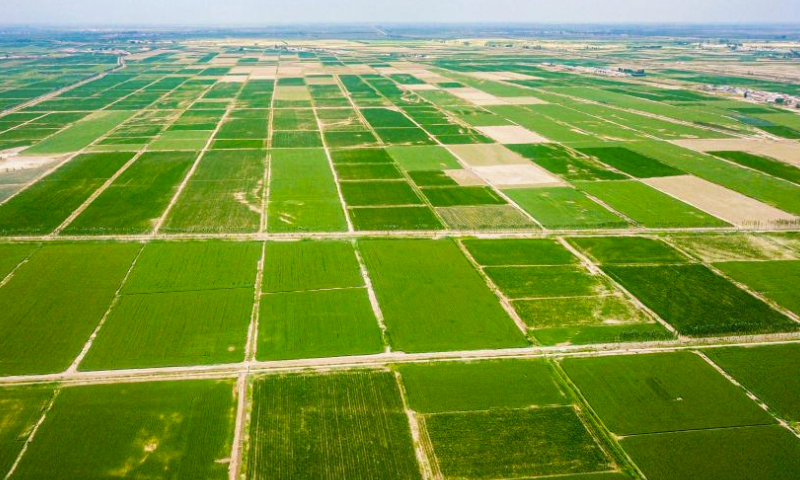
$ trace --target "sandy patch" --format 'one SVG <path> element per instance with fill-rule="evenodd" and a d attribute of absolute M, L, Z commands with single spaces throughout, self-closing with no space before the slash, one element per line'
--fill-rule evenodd
<path fill-rule="evenodd" d="M 798 222 L 798 217 L 726 188 L 694 176 L 688 175 L 645 179 L 643 182 L 663 192 L 737 226 L 748 227 Z"/>
<path fill-rule="evenodd" d="M 18 154 L 27 148 L 28 147 L 16 147 L 14 148 L 7 149 L 3 150 L 0 150 L 0 160 L 16 156 Z"/>
<path fill-rule="evenodd" d="M 271 67 L 251 67 L 251 79 L 270 80 L 274 80 L 277 75 L 277 66 Z"/>
<path fill-rule="evenodd" d="M 238 63 L 239 57 L 227 57 L 217 56 L 209 61 L 206 65 L 213 66 L 234 66 Z"/>
<path fill-rule="evenodd" d="M 509 126 L 494 126 L 476 127 L 477 130 L 488 137 L 502 144 L 517 144 L 540 143 L 547 143 L 549 140 L 520 126 L 511 125 Z"/>
<path fill-rule="evenodd" d="M 517 165 L 527 165 L 532 163 L 523 157 L 507 148 L 502 145 L 494 144 L 466 144 L 464 145 L 451 145 L 447 147 L 453 154 L 460 158 L 466 163 L 471 166 Z"/>
<path fill-rule="evenodd" d="M 275 93 L 275 100 L 285 100 L 289 101 L 298 100 L 311 100 L 310 94 L 305 86 L 284 86 L 278 88 Z"/>
<path fill-rule="evenodd" d="M 505 103 L 498 97 L 477 89 L 469 87 L 463 87 L 461 88 L 453 88 L 445 90 L 450 94 L 479 106 L 500 105 Z"/>
<path fill-rule="evenodd" d="M 521 97 L 504 97 L 500 98 L 505 104 L 510 105 L 539 105 L 546 104 L 549 103 L 536 97 L 530 96 L 525 96 Z"/>
<path fill-rule="evenodd" d="M 169 50 L 158 49 L 154 49 L 148 51 L 140 52 L 127 56 L 127 60 L 134 61 L 140 61 L 168 51 Z"/>
<path fill-rule="evenodd" d="M 412 75 L 428 83 L 438 83 L 451 82 L 451 79 L 425 69 L 409 69 L 404 72 Z"/>
<path fill-rule="evenodd" d="M 379 73 L 387 75 L 397 74 L 402 73 L 400 69 L 393 67 L 389 66 L 391 67 L 377 67 L 375 68 Z"/>
<path fill-rule="evenodd" d="M 360 75 L 375 74 L 377 70 L 367 65 L 350 65 L 348 66 L 333 66 L 325 68 L 326 73 L 345 74 L 345 75 L 349 74 Z"/>
<path fill-rule="evenodd" d="M 781 141 L 774 141 L 758 139 L 736 139 L 708 139 L 686 140 L 677 140 L 670 142 L 685 148 L 700 152 L 721 151 L 742 151 L 757 155 L 765 156 L 788 163 L 800 166 L 800 143 L 791 140 Z"/>
<path fill-rule="evenodd" d="M 411 84 L 407 85 L 400 85 L 399 88 L 403 90 L 410 91 L 421 91 L 436 90 L 440 89 L 435 85 L 429 84 Z"/>
<path fill-rule="evenodd" d="M 253 67 L 243 67 L 239 66 L 233 68 L 229 71 L 229 75 L 248 75 L 252 73 Z"/>
<path fill-rule="evenodd" d="M 549 172 L 536 165 L 530 163 L 526 165 L 502 165 L 473 167 L 473 171 L 491 185 L 498 187 L 532 187 L 555 186 L 566 185 L 563 181 Z"/>
<path fill-rule="evenodd" d="M 460 186 L 481 186 L 486 185 L 486 182 L 480 177 L 471 171 L 464 169 L 452 169 L 450 170 L 445 170 L 444 174 L 451 178 Z"/>
<path fill-rule="evenodd" d="M 505 72 L 501 71 L 499 72 L 474 72 L 467 74 L 473 77 L 484 80 L 495 81 L 524 80 L 540 79 L 541 78 L 516 72 Z"/>
<path fill-rule="evenodd" d="M 56 159 L 52 157 L 37 157 L 33 156 L 29 157 L 21 156 L 14 156 L 0 159 L 0 172 L 9 172 L 32 169 L 38 168 L 49 164 L 55 161 Z"/>
<path fill-rule="evenodd" d="M 284 66 L 283 63 L 280 67 L 278 72 L 280 77 L 295 77 L 302 76 L 303 72 L 302 68 L 298 66 Z"/>
<path fill-rule="evenodd" d="M 547 102 L 533 96 L 513 97 L 499 97 L 472 87 L 458 88 L 446 89 L 446 91 L 457 97 L 479 106 L 517 105 L 525 105 L 546 104 Z"/>
<path fill-rule="evenodd" d="M 771 260 L 798 260 L 797 253 L 792 250 L 790 240 L 780 237 L 770 237 L 761 235 L 741 234 L 729 235 L 675 236 L 670 239 L 680 247 L 707 262 L 748 261 Z"/>
<path fill-rule="evenodd" d="M 336 85 L 337 83 L 335 78 L 331 76 L 310 76 L 305 79 L 307 85 Z"/>
<path fill-rule="evenodd" d="M 244 83 L 249 79 L 248 75 L 226 75 L 221 77 L 219 81 L 225 83 Z"/>

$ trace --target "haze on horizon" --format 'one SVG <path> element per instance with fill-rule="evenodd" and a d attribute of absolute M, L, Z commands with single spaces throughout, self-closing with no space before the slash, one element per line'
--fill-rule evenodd
<path fill-rule="evenodd" d="M 0 24 L 9 25 L 97 26 L 134 25 L 148 26 L 193 25 L 201 26 L 266 25 L 304 23 L 479 23 L 509 22 L 522 23 L 779 23 L 783 24 L 800 23 L 800 0 L 794 0 L 629 0 L 224 0 L 71 0 L 3 0 Z"/>

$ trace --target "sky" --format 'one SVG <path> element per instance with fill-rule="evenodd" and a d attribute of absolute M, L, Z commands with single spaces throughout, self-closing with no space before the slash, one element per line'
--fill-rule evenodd
<path fill-rule="evenodd" d="M 300 23 L 465 23 L 488 22 L 553 23 L 800 23 L 800 0 L 0 0 L 0 24 L 87 25 L 209 25 L 266 25 Z"/>

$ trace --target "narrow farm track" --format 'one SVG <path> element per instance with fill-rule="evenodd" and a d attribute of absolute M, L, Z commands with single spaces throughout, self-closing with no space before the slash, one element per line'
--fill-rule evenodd
<path fill-rule="evenodd" d="M 705 233 L 731 234 L 736 233 L 765 233 L 769 232 L 800 233 L 800 226 L 789 228 L 739 228 L 735 227 L 715 228 L 692 227 L 676 228 L 634 228 L 587 230 L 583 229 L 517 230 L 498 231 L 472 230 L 359 231 L 349 232 L 245 233 L 154 233 L 123 235 L 60 235 L 56 237 L 49 234 L 32 236 L 14 235 L 0 236 L 0 242 L 18 242 L 89 241 L 129 241 L 134 242 L 151 240 L 166 241 L 203 240 L 254 241 L 288 241 L 310 239 L 349 239 L 385 237 L 400 238 L 440 239 L 450 237 L 472 237 L 484 239 L 543 238 L 556 238 L 562 236 L 578 237 L 603 235 L 610 236 L 646 236 L 682 233 L 690 234 Z"/>
<path fill-rule="evenodd" d="M 227 364 L 92 371 L 68 371 L 52 374 L 13 376 L 0 377 L 0 386 L 50 383 L 56 382 L 73 385 L 83 385 L 173 380 L 235 378 L 244 373 L 249 375 L 292 372 L 308 370 L 327 371 L 357 368 L 376 368 L 398 363 L 525 358 L 557 358 L 643 354 L 738 346 L 800 344 L 800 332 L 748 336 L 714 337 L 631 343 L 619 343 L 561 346 L 536 346 L 519 348 L 416 353 L 392 352 L 368 355 L 272 361 L 248 361 Z"/>

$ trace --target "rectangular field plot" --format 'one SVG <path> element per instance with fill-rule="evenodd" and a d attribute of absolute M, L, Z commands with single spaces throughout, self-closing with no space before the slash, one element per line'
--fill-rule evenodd
<path fill-rule="evenodd" d="M 677 478 L 688 478 L 700 480 L 788 480 L 796 478 L 800 467 L 800 440 L 786 429 L 779 426 L 755 426 L 750 427 L 715 430 L 704 430 L 636 436 L 621 440 L 621 445 L 650 480 L 669 480 Z"/>
<path fill-rule="evenodd" d="M 594 261 L 600 264 L 664 264 L 687 263 L 689 259 L 662 241 L 652 238 L 627 236 L 629 237 L 575 237 L 567 240 Z"/>
<path fill-rule="evenodd" d="M 99 111 L 88 116 L 66 129 L 26 150 L 25 155 L 45 155 L 60 154 L 80 151 L 122 123 L 133 115 L 133 111 Z"/>
<path fill-rule="evenodd" d="M 390 342 L 394 349 L 407 352 L 441 351 L 525 346 L 527 342 L 479 275 L 453 242 L 448 240 L 361 240 L 359 246 L 372 279 L 387 326 Z"/>
<path fill-rule="evenodd" d="M 800 169 L 795 165 L 788 164 L 782 161 L 763 156 L 755 155 L 750 153 L 737 151 L 721 151 L 717 152 L 709 152 L 710 154 L 760 171 L 786 180 L 800 185 Z"/>
<path fill-rule="evenodd" d="M 267 242 L 262 288 L 263 292 L 272 293 L 359 287 L 364 285 L 353 245 L 344 241 L 302 241 L 298 242 Z"/>
<path fill-rule="evenodd" d="M 527 158 L 548 171 L 570 181 L 591 180 L 614 180 L 627 178 L 625 176 L 610 169 L 592 158 L 581 155 L 560 145 L 550 144 L 530 144 L 528 145 L 508 145 L 509 149 Z"/>
<path fill-rule="evenodd" d="M 219 290 L 252 287 L 255 281 L 256 267 L 260 254 L 260 244 L 253 242 L 201 241 L 179 242 L 154 242 L 147 245 L 137 261 L 136 265 L 121 293 L 129 295 L 151 293 L 206 290 L 215 289 Z"/>
<path fill-rule="evenodd" d="M 722 227 L 730 225 L 726 222 L 640 182 L 633 180 L 621 181 L 583 182 L 576 182 L 577 187 L 590 195 L 594 196 L 607 205 L 645 227 L 656 228 Z"/>
<path fill-rule="evenodd" d="M 710 263 L 764 260 L 800 260 L 800 239 L 794 239 L 789 235 L 763 235 L 740 233 L 720 235 L 711 234 L 701 235 L 672 235 L 671 240 L 683 250 L 694 256 Z"/>
<path fill-rule="evenodd" d="M 83 243 L 48 245 L 37 250 L 30 258 L 0 290 L 0 302 L 4 307 L 0 312 L 0 374 L 9 375 L 59 372 L 67 368 L 77 356 L 108 308 L 117 289 L 141 246 L 137 244 L 105 244 Z"/>
<path fill-rule="evenodd" d="M 600 277 L 589 272 L 581 266 L 505 266 L 501 267 L 487 267 L 483 270 L 509 299 L 572 297 L 602 295 L 610 292 L 610 286 Z"/>
<path fill-rule="evenodd" d="M 791 213 L 779 209 L 774 206 L 704 179 L 690 175 L 683 176 L 651 178 L 644 182 L 663 192 L 684 202 L 692 204 L 705 211 L 736 226 L 747 227 L 794 225 L 798 224 L 798 217 Z"/>
<path fill-rule="evenodd" d="M 337 241 L 302 241 L 298 242 L 267 242 L 262 290 L 268 293 L 261 297 L 258 344 L 258 358 L 266 360 L 378 353 L 383 350 L 381 333 L 368 296 L 352 243 Z"/>
<path fill-rule="evenodd" d="M 244 357 L 244 342 L 252 311 L 253 293 L 250 289 L 234 289 L 230 290 L 211 290 L 134 295 L 124 295 L 113 308 L 98 336 L 81 365 L 81 370 L 97 370 L 230 363 L 241 361 Z"/>
<path fill-rule="evenodd" d="M 477 263 L 484 266 L 535 265 L 545 266 L 550 265 L 572 265 L 578 263 L 578 259 L 558 242 L 547 239 L 510 239 L 508 240 L 466 240 L 462 242 Z"/>
<path fill-rule="evenodd" d="M 611 166 L 634 177 L 641 178 L 674 176 L 675 175 L 681 175 L 685 172 L 664 164 L 654 159 L 637 152 L 620 147 L 601 147 L 599 148 L 588 148 L 580 149 L 581 153 L 597 158 L 602 162 Z"/>
<path fill-rule="evenodd" d="M 562 405 L 570 402 L 555 377 L 552 369 L 545 360 L 501 360 L 497 361 L 463 362 L 441 362 L 424 364 L 406 364 L 398 366 L 409 400 L 410 408 L 417 412 L 426 413 L 477 410 L 485 410 L 493 408 L 521 408 L 533 405 Z"/>
<path fill-rule="evenodd" d="M 797 374 L 797 366 L 800 362 L 800 345 L 794 344 L 759 346 L 748 348 L 729 348 L 709 349 L 704 352 L 718 365 L 785 419 L 795 423 L 800 422 L 800 397 L 796 393 L 800 387 L 800 378 Z"/>
<path fill-rule="evenodd" d="M 338 196 L 335 180 L 324 151 L 320 149 L 299 149 L 295 150 L 274 150 L 271 154 L 271 168 L 270 191 L 267 210 L 268 222 L 267 230 L 271 232 L 296 232 L 315 231 L 330 232 L 347 230 L 345 215 Z"/>
<path fill-rule="evenodd" d="M 359 181 L 357 182 L 342 182 L 340 185 L 343 197 L 348 206 L 358 207 L 359 206 L 389 206 L 412 205 L 422 205 L 422 201 L 410 185 L 404 181 Z"/>
<path fill-rule="evenodd" d="M 480 206 L 454 207 L 444 207 L 436 208 L 437 213 L 450 229 L 472 231 L 494 231 L 536 229 L 540 228 L 523 213 L 512 205 L 482 205 Z"/>
<path fill-rule="evenodd" d="M 392 158 L 402 167 L 408 171 L 459 169 L 461 167 L 458 161 L 447 149 L 437 146 L 395 146 L 387 149 Z"/>
<path fill-rule="evenodd" d="M 0 207 L 0 232 L 11 235 L 16 234 L 43 234 L 51 232 L 63 222 L 132 157 L 133 153 L 100 153 L 79 155 L 61 166 L 57 170 L 20 193 Z"/>
<path fill-rule="evenodd" d="M 442 224 L 432 209 L 426 206 L 403 206 L 403 207 L 353 208 L 349 209 L 353 224 L 357 231 L 404 231 L 427 230 L 439 230 L 443 228 Z"/>
<path fill-rule="evenodd" d="M 341 289 L 283 293 L 264 295 L 261 300 L 261 313 L 259 321 L 258 356 L 259 360 L 269 360 L 336 356 L 379 353 L 383 351 L 380 329 L 372 309 L 366 288 L 345 288 Z"/>
<path fill-rule="evenodd" d="M 577 190 L 566 187 L 548 187 L 546 188 L 510 189 L 503 190 L 511 199 L 547 228 L 556 228 L 565 229 L 574 228 L 578 229 L 589 228 L 621 228 L 627 226 L 627 222 L 623 219 L 590 199 Z"/>
<path fill-rule="evenodd" d="M 257 380 L 254 385 L 252 418 L 250 426 L 247 478 L 251 480 L 316 480 L 323 478 L 334 480 L 365 480 L 380 479 L 417 480 L 421 478 L 414 451 L 409 426 L 394 376 L 391 372 L 363 371 L 342 374 L 269 376 Z"/>
<path fill-rule="evenodd" d="M 775 423 L 774 419 L 746 396 L 744 392 L 726 379 L 697 355 L 687 352 L 678 353 L 611 356 L 588 358 L 568 358 L 561 361 L 563 368 L 593 409 L 608 428 L 617 435 L 629 435 L 661 432 L 767 424 Z"/>
<path fill-rule="evenodd" d="M 470 206 L 493 205 L 503 205 L 507 202 L 502 198 L 489 187 L 473 186 L 466 186 L 462 187 L 456 186 L 454 187 L 436 187 L 424 188 L 422 191 L 431 204 L 435 207 Z"/>
<path fill-rule="evenodd" d="M 402 174 L 393 164 L 340 164 L 334 165 L 339 179 L 343 181 L 352 180 L 395 180 L 404 178 Z"/>
<path fill-rule="evenodd" d="M 516 410 L 495 410 L 472 412 L 431 414 L 424 417 L 424 422 L 430 442 L 429 449 L 439 474 L 446 479 L 527 479 L 541 476 L 597 472 L 613 470 L 614 466 L 581 421 L 572 406 Z"/>
<path fill-rule="evenodd" d="M 578 265 L 578 259 L 561 244 L 550 239 L 510 239 L 506 240 L 464 240 L 464 244 L 477 263 L 482 264 L 482 270 L 510 301 L 518 316 L 537 340 L 544 345 L 598 343 L 668 338 L 669 334 L 658 324 L 646 316 L 605 278 Z"/>
<path fill-rule="evenodd" d="M 254 243 L 196 242 L 176 242 L 172 243 L 152 243 L 146 246 L 122 291 L 122 295 L 112 310 L 80 367 L 84 370 L 224 363 L 240 361 L 244 358 L 244 345 L 251 316 L 254 295 L 253 288 L 261 245 Z"/>
<path fill-rule="evenodd" d="M 65 388 L 59 395 L 14 474 L 14 478 L 37 480 L 45 478 L 75 479 L 124 477 L 158 479 L 188 478 L 202 480 L 223 480 L 227 478 L 234 422 L 233 383 L 228 381 L 182 381 L 102 385 Z"/>
<path fill-rule="evenodd" d="M 228 232 L 237 233 L 258 231 L 260 227 L 264 184 L 266 169 L 266 152 L 262 150 L 240 150 L 236 151 L 212 151 L 205 154 L 165 222 L 162 231 L 167 232 L 194 232 L 199 233 Z"/>
<path fill-rule="evenodd" d="M 8 387 L 0 389 L 0 473 L 4 478 L 12 467 L 30 433 L 53 397 L 53 386 L 34 386 L 32 387 Z"/>
<path fill-rule="evenodd" d="M 194 152 L 166 152 L 148 153 L 142 155 L 101 194 L 64 230 L 64 234 L 126 234 L 145 233 L 151 231 L 176 192 L 180 183 L 189 170 L 196 157 Z"/>
<path fill-rule="evenodd" d="M 715 266 L 732 278 L 800 316 L 800 295 L 798 295 L 798 285 L 800 285 L 800 261 L 763 261 L 759 262 L 727 262 L 714 264 Z"/>
<path fill-rule="evenodd" d="M 660 266 L 603 266 L 604 270 L 653 311 L 684 335 L 707 336 L 733 334 L 750 334 L 783 331 L 796 331 L 800 325 L 702 265 L 664 265 Z"/>

